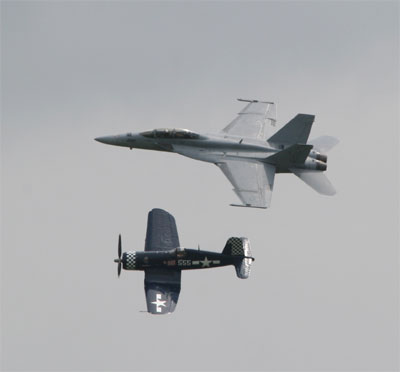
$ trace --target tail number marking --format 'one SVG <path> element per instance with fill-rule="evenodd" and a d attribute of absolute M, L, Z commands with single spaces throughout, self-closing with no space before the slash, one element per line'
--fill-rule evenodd
<path fill-rule="evenodd" d="M 191 260 L 178 260 L 178 266 L 190 266 L 192 265 Z"/>

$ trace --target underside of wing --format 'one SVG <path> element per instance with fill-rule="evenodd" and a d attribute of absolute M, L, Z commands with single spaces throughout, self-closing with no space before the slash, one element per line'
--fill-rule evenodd
<path fill-rule="evenodd" d="M 146 236 L 145 251 L 159 251 L 168 250 L 176 248 L 180 246 L 179 241 L 175 220 L 173 216 L 167 212 L 161 209 L 154 209 L 148 213 L 148 218 L 147 231 Z"/>
<path fill-rule="evenodd" d="M 271 102 L 252 101 L 248 101 L 248 104 L 229 125 L 224 128 L 221 132 L 231 135 L 239 136 L 245 138 L 249 138 L 265 140 L 268 136 L 269 129 L 271 126 L 275 126 L 276 120 L 276 109 L 275 104 Z M 243 99 L 238 101 L 244 101 Z"/>
<path fill-rule="evenodd" d="M 178 301 L 181 285 L 181 271 L 177 271 L 166 269 L 157 269 L 147 269 L 145 272 L 145 290 L 147 307 L 147 311 L 152 314 L 166 314 L 174 311 Z"/>
<path fill-rule="evenodd" d="M 269 207 L 272 195 L 275 172 L 275 166 L 270 164 L 263 163 L 255 161 L 233 161 L 232 160 L 216 164 L 222 171 L 234 187 L 234 191 L 242 202 L 244 207 L 252 207 L 265 208 Z"/>

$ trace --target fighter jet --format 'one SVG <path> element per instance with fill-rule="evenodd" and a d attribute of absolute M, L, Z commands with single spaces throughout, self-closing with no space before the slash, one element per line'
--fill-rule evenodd
<path fill-rule="evenodd" d="M 181 289 L 181 270 L 188 270 L 219 267 L 231 265 L 235 267 L 237 276 L 242 279 L 248 279 L 253 259 L 251 253 L 249 239 L 242 237 L 230 237 L 221 253 L 192 249 L 187 249 L 180 246 L 175 219 L 171 214 L 161 209 L 153 209 L 148 215 L 147 231 L 144 251 L 134 251 L 122 253 L 121 235 L 119 235 L 118 246 L 118 258 L 114 260 L 118 265 L 118 276 L 120 276 L 121 268 L 128 270 L 140 270 L 145 272 L 144 285 L 148 312 L 152 314 L 163 314 L 172 313 L 175 309 Z"/>
<path fill-rule="evenodd" d="M 298 114 L 278 131 L 274 130 L 276 122 L 276 108 L 274 103 L 254 100 L 248 100 L 238 99 L 248 103 L 234 120 L 219 133 L 215 134 L 199 134 L 186 129 L 158 129 L 137 133 L 129 133 L 95 138 L 95 140 L 107 144 L 126 147 L 170 152 L 174 152 L 193 159 L 213 163 L 218 166 L 231 183 L 242 204 L 230 204 L 234 206 L 265 208 L 270 207 L 275 175 L 277 173 L 292 173 L 318 192 L 325 195 L 335 195 L 335 189 L 323 173 L 327 168 L 327 152 L 339 142 L 336 138 L 328 136 L 323 136 L 308 142 L 308 139 L 315 116 L 307 114 Z"/>

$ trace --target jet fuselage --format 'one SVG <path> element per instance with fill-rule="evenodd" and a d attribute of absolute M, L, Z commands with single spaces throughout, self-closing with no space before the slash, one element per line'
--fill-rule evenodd
<path fill-rule="evenodd" d="M 238 136 L 220 135 L 214 134 L 200 135 L 193 133 L 197 138 L 179 138 L 147 137 L 141 133 L 128 133 L 119 135 L 99 137 L 96 140 L 103 143 L 112 145 L 125 147 L 170 152 L 174 152 L 187 157 L 198 160 L 213 163 L 217 163 L 224 160 L 243 158 L 247 160 L 262 160 L 282 149 L 275 148 L 265 141 L 236 137 Z M 143 133 L 156 133 L 156 130 Z"/>
<path fill-rule="evenodd" d="M 270 126 L 275 126 L 275 120 L 271 115 L 272 102 L 263 102 L 254 100 L 249 103 L 230 124 L 217 134 L 199 134 L 186 129 L 170 128 L 156 129 L 139 133 L 130 133 L 95 138 L 97 141 L 107 144 L 125 147 L 178 153 L 183 156 L 217 165 L 233 186 L 233 190 L 243 203 L 230 205 L 260 208 L 269 208 L 276 173 L 292 173 L 322 195 L 334 195 L 336 191 L 326 177 L 321 173 L 327 170 L 327 155 L 321 152 L 329 150 L 339 142 L 334 137 L 322 136 L 308 143 L 308 138 L 315 116 L 307 114 L 298 114 L 284 126 L 269 137 Z"/>

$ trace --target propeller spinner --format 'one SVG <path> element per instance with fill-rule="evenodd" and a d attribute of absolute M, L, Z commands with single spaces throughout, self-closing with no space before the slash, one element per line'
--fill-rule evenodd
<path fill-rule="evenodd" d="M 119 234 L 118 245 L 118 259 L 115 259 L 114 262 L 118 263 L 118 277 L 120 276 L 122 267 L 122 258 L 121 260 L 122 252 L 121 235 L 122 234 Z"/>

